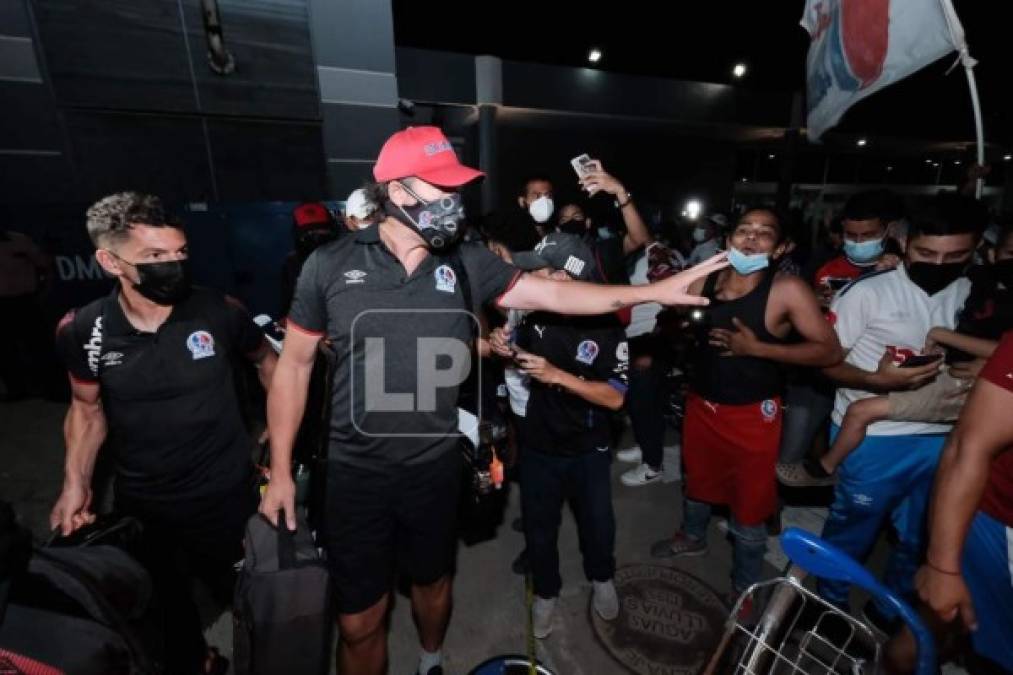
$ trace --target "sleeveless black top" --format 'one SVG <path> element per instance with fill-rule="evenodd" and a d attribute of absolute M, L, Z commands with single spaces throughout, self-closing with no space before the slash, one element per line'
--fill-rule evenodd
<path fill-rule="evenodd" d="M 710 345 L 704 330 L 699 337 L 690 382 L 692 391 L 708 401 L 732 405 L 743 405 L 781 396 L 784 385 L 784 366 L 773 361 L 749 356 L 722 356 L 722 350 Z M 783 343 L 784 340 L 771 334 L 765 326 L 765 311 L 776 270 L 769 269 L 757 287 L 743 297 L 729 301 L 721 301 L 714 296 L 719 273 L 715 272 L 706 279 L 702 295 L 712 302 L 703 310 L 706 314 L 703 324 L 705 328 L 735 329 L 731 318 L 737 318 L 754 332 L 759 340 L 770 343 Z"/>

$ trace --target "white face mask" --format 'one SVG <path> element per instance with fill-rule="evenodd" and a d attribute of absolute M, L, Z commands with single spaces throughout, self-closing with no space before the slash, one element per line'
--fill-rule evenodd
<path fill-rule="evenodd" d="M 528 208 L 529 213 L 535 222 L 540 224 L 548 221 L 554 213 L 554 203 L 551 197 L 546 196 L 542 196 L 531 203 Z"/>
<path fill-rule="evenodd" d="M 708 238 L 708 232 L 707 228 L 701 227 L 695 227 L 692 233 L 692 237 L 695 242 L 700 243 L 705 242 Z"/>

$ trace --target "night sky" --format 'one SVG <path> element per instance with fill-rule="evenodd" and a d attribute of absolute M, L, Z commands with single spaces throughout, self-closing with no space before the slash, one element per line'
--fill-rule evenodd
<path fill-rule="evenodd" d="M 660 18 L 656 8 L 662 3 L 626 0 L 605 5 L 596 3 L 422 2 L 418 0 L 393 0 L 397 45 L 479 54 L 493 54 L 506 59 L 583 66 L 590 46 L 602 48 L 605 56 L 597 67 L 611 71 L 725 83 L 734 82 L 730 69 L 738 60 L 748 64 L 749 74 L 737 86 L 786 91 L 804 89 L 804 64 L 809 36 L 798 24 L 805 2 L 800 0 L 759 0 L 688 2 L 669 2 L 666 13 L 673 18 Z M 974 131 L 966 80 L 961 67 L 944 76 L 955 54 L 854 106 L 836 129 L 845 132 L 946 141 L 974 140 Z M 953 0 L 968 37 L 971 54 L 980 61 L 975 70 L 984 111 L 986 140 L 1008 148 L 1013 147 L 1013 97 L 1009 93 L 1012 35 L 1007 0 Z"/>

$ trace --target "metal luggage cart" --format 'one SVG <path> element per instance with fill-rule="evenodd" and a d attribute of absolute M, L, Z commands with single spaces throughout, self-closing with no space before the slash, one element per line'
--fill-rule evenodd
<path fill-rule="evenodd" d="M 935 646 L 930 633 L 914 610 L 876 580 L 867 570 L 845 554 L 805 530 L 790 527 L 781 537 L 782 548 L 793 564 L 785 577 L 754 584 L 740 596 L 729 617 L 720 644 L 705 671 L 705 675 L 869 675 L 880 673 L 882 639 L 869 627 L 804 587 L 803 580 L 807 573 L 826 579 L 845 581 L 860 587 L 875 597 L 891 605 L 914 634 L 918 648 L 916 675 L 933 675 L 936 671 Z"/>

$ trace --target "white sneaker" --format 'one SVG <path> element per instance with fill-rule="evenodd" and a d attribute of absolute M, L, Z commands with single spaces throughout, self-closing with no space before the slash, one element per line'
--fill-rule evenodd
<path fill-rule="evenodd" d="M 642 452 L 639 445 L 616 452 L 616 460 L 626 463 L 642 463 Z"/>
<path fill-rule="evenodd" d="M 625 485 L 631 487 L 639 487 L 662 479 L 663 473 L 654 471 L 646 464 L 640 464 L 640 465 L 622 474 L 619 480 Z"/>
<path fill-rule="evenodd" d="M 536 639 L 543 639 L 552 633 L 552 621 L 557 598 L 543 598 L 539 596 L 535 596 L 532 608 L 532 618 L 533 634 Z"/>
<path fill-rule="evenodd" d="M 611 621 L 617 618 L 619 613 L 619 602 L 616 590 L 612 579 L 604 582 L 593 581 L 593 606 L 597 614 L 605 621 Z"/>

